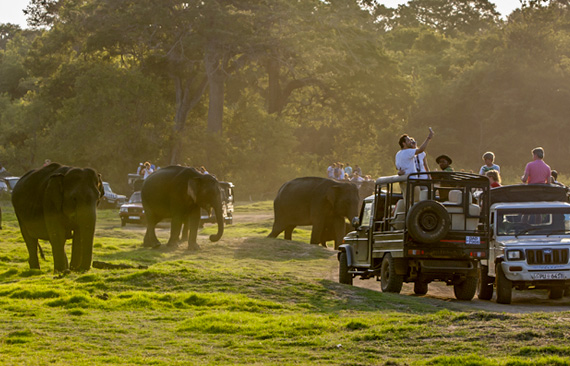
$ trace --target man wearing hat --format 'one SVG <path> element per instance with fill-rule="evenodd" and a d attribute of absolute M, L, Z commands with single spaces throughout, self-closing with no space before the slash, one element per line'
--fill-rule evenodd
<path fill-rule="evenodd" d="M 452 164 L 452 160 L 449 156 L 445 155 L 441 155 L 436 158 L 436 162 L 440 167 L 441 171 L 452 172 L 455 170 L 450 166 Z"/>

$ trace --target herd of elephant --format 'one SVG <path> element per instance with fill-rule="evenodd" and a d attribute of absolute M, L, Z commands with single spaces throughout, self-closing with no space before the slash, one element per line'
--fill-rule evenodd
<path fill-rule="evenodd" d="M 12 203 L 29 255 L 29 265 L 31 269 L 40 269 L 38 251 L 43 258 L 43 253 L 39 244 L 39 239 L 49 241 L 52 247 L 55 273 L 89 270 L 92 263 L 97 204 L 104 193 L 101 177 L 94 169 L 64 166 L 57 163 L 52 163 L 44 167 L 30 171 L 21 177 L 12 192 Z M 182 232 L 182 241 L 187 238 L 189 250 L 198 250 L 197 237 L 201 209 L 213 209 L 217 219 L 217 233 L 209 236 L 211 242 L 219 241 L 225 231 L 219 182 L 213 176 L 201 173 L 192 168 L 177 166 L 170 166 L 159 170 L 147 178 L 142 186 L 141 193 L 147 224 L 143 246 L 155 248 L 161 245 L 155 233 L 156 224 L 167 218 L 171 219 L 170 235 L 167 246 L 177 246 Z M 358 214 L 359 196 L 357 187 L 352 183 L 316 177 L 302 177 L 286 182 L 279 190 L 274 203 L 275 218 L 273 228 L 268 237 L 274 238 L 284 231 L 285 239 L 290 240 L 295 226 L 313 226 L 310 243 L 326 245 L 327 240 L 334 240 L 337 249 L 345 233 L 345 218 L 351 219 Z M 65 251 L 65 241 L 72 238 L 71 260 L 69 263 Z"/>

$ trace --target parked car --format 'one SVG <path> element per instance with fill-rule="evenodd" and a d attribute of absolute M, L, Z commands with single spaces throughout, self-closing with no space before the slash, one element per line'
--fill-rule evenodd
<path fill-rule="evenodd" d="M 145 215 L 142 203 L 141 192 L 137 191 L 132 194 L 128 202 L 120 206 L 119 215 L 121 219 L 121 225 L 124 226 L 128 223 L 143 224 L 145 223 Z"/>
<path fill-rule="evenodd" d="M 101 199 L 99 206 L 101 208 L 117 208 L 121 207 L 121 205 L 125 203 L 127 199 L 125 195 L 116 194 L 112 190 L 108 182 L 103 182 L 104 190 L 104 195 Z"/>

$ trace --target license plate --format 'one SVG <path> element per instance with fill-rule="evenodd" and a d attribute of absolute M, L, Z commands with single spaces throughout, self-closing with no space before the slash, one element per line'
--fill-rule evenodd
<path fill-rule="evenodd" d="M 129 219 L 134 220 L 138 220 L 141 218 L 137 216 L 129 216 Z"/>
<path fill-rule="evenodd" d="M 482 244 L 481 243 L 480 237 L 468 236 L 466 236 L 466 244 L 478 245 Z"/>
<path fill-rule="evenodd" d="M 531 277 L 536 280 L 559 280 L 564 278 L 562 273 L 534 273 L 530 275 L 532 276 Z"/>

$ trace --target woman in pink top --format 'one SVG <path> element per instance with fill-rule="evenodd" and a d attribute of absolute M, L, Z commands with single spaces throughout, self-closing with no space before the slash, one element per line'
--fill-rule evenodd
<path fill-rule="evenodd" d="M 538 147 L 532 150 L 533 157 L 533 161 L 528 163 L 525 168 L 525 173 L 521 178 L 523 183 L 532 184 L 546 184 L 550 183 L 551 170 L 549 166 L 543 161 L 544 155 L 544 151 L 542 147 Z"/>

